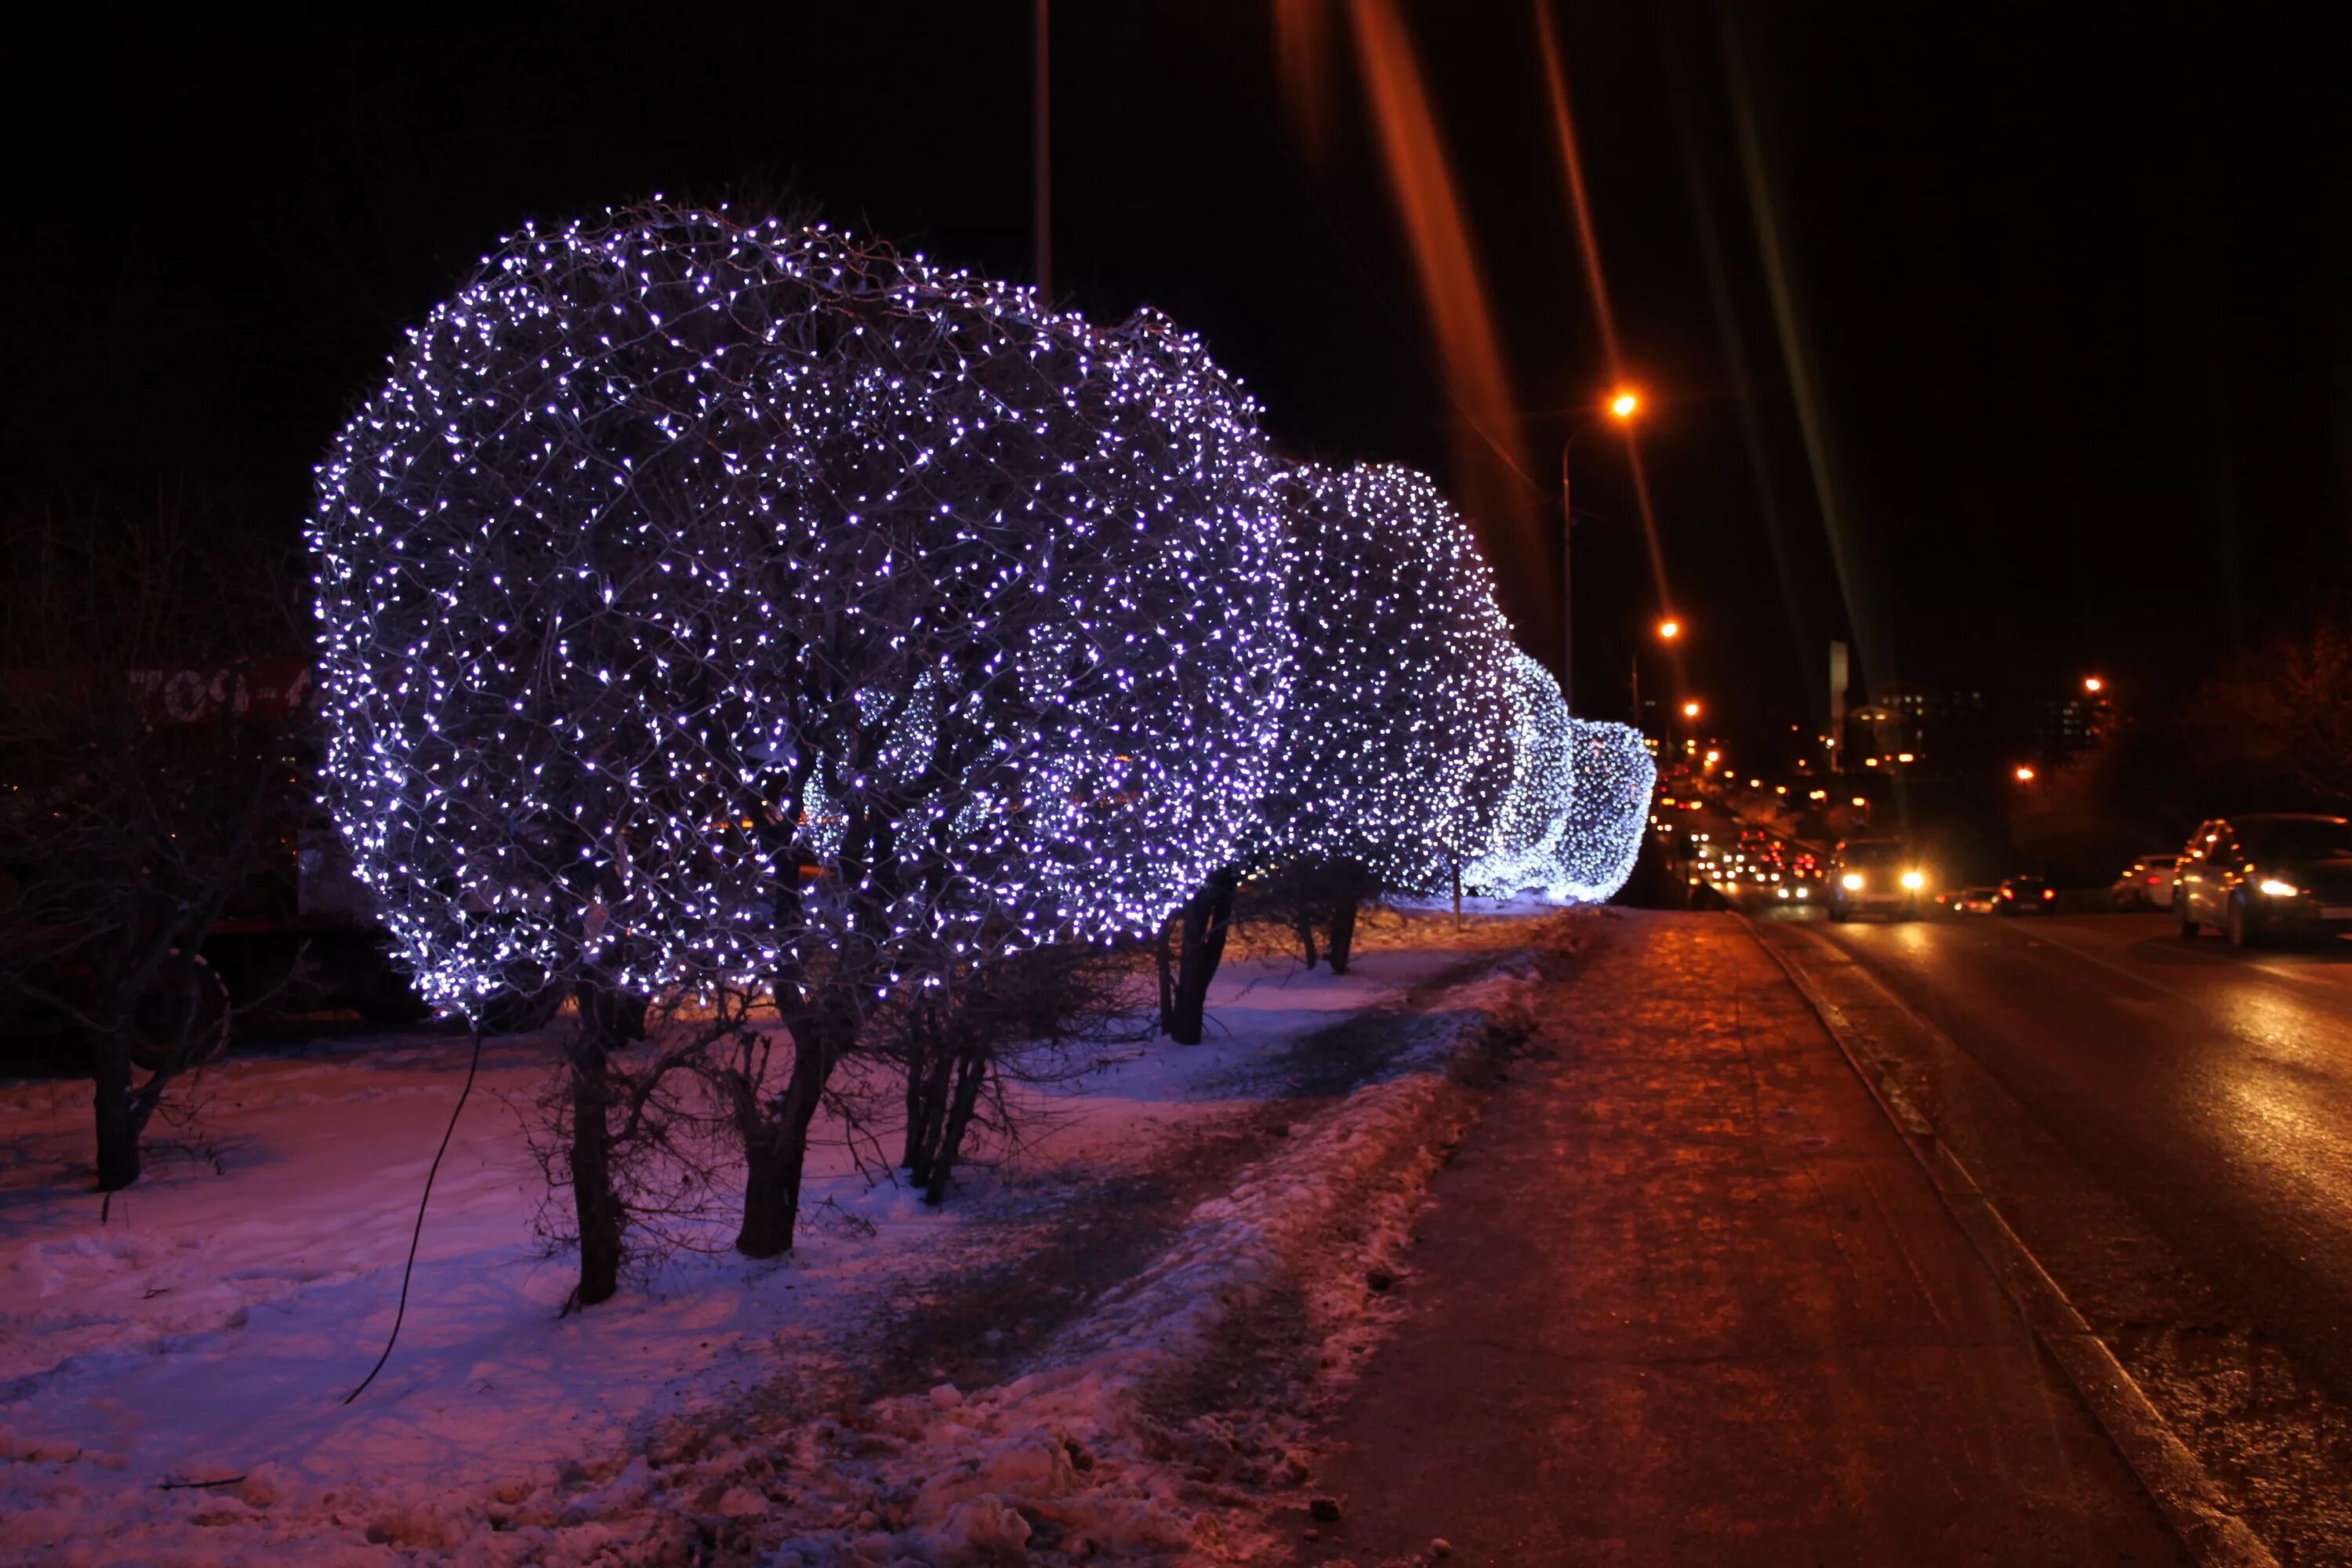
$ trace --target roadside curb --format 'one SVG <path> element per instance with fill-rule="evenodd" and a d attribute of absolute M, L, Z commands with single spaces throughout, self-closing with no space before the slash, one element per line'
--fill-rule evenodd
<path fill-rule="evenodd" d="M 2277 1559 L 2242 1519 L 2233 1512 L 2203 1466 L 2153 1406 L 2144 1392 L 1998 1211 L 1977 1180 L 1914 1104 L 1892 1083 L 1882 1081 L 1865 1063 L 1860 1029 L 1793 959 L 1762 936 L 1748 915 L 1733 910 L 1745 930 L 1802 995 L 1855 1075 L 1898 1133 L 1941 1200 L 2038 1340 L 2060 1366 L 2194 1562 L 2203 1568 L 2278 1568 Z M 1890 994 L 1888 998 L 1916 1028 L 1944 1041 L 1937 1026 Z"/>

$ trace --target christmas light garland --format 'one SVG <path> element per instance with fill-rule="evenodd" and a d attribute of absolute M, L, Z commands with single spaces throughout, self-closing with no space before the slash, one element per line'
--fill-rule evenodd
<path fill-rule="evenodd" d="M 1655 763 L 1640 732 L 1630 725 L 1570 719 L 1574 801 L 1558 856 L 1561 875 L 1551 894 L 1559 901 L 1601 902 L 1615 895 L 1632 875 L 1646 827 L 1656 775 Z"/>
<path fill-rule="evenodd" d="M 950 271 L 833 233 L 656 205 L 508 241 L 418 329 L 321 466 L 309 539 L 317 555 L 326 795 L 427 999 L 465 1009 L 507 984 L 595 970 L 633 991 L 762 979 L 831 952 L 895 981 L 908 950 L 960 954 L 1149 927 L 1232 854 L 1270 786 L 1292 666 L 1280 531 L 1254 404 L 1191 337 L 1151 312 L 1111 329 L 1043 307 L 1032 291 Z"/>
<path fill-rule="evenodd" d="M 1463 868 L 1464 886 L 1486 895 L 1507 898 L 1529 893 L 1559 900 L 1566 874 L 1562 858 L 1564 840 L 1574 826 L 1575 729 L 1554 676 L 1524 652 L 1513 649 L 1508 668 L 1509 745 L 1498 765 L 1508 784 L 1486 850 Z"/>
<path fill-rule="evenodd" d="M 1288 531 L 1292 622 L 1299 663 L 1258 858 L 1352 862 L 1387 889 L 1426 891 L 1443 884 L 1454 857 L 1474 855 L 1491 839 L 1505 805 L 1492 771 L 1508 757 L 1513 650 L 1507 624 L 1495 602 L 1491 574 L 1462 520 L 1424 475 L 1396 466 L 1361 465 L 1343 470 L 1303 463 L 1288 469 L 1277 489 Z"/>

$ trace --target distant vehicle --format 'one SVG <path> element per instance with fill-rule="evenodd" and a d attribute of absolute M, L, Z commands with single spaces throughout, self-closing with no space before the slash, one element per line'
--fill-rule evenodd
<path fill-rule="evenodd" d="M 2333 936 L 2352 930 L 2352 823 L 2343 817 L 2314 814 L 2256 814 L 2206 821 L 2192 836 L 2177 863 L 2173 907 L 2181 936 L 2193 937 L 2209 925 L 2225 933 L 2233 946 L 2245 947 L 2273 938 Z"/>
<path fill-rule="evenodd" d="M 1992 912 L 2005 916 L 2016 916 L 2053 912 L 2057 895 L 2042 878 L 2032 876 L 2017 876 L 2004 880 L 1997 890 Z"/>
<path fill-rule="evenodd" d="M 1958 912 L 1967 914 L 1990 914 L 1995 911 L 2000 900 L 2000 889 L 1987 886 L 1963 889 L 1954 895 L 1953 908 Z"/>
<path fill-rule="evenodd" d="M 1917 918 L 1927 905 L 1927 876 L 1912 847 L 1900 838 L 1850 839 L 1840 844 L 1832 859 L 1829 878 L 1830 920 L 1843 922 L 1858 913 L 1882 912 L 1901 920 Z"/>
<path fill-rule="evenodd" d="M 2172 904 L 2175 870 L 2179 857 L 2170 854 L 2141 856 L 2117 878 L 2110 892 L 2116 910 L 2169 908 Z"/>

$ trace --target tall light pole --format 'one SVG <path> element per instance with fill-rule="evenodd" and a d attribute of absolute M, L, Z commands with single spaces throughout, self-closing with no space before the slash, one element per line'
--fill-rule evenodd
<path fill-rule="evenodd" d="M 1033 39 L 1033 209 L 1034 264 L 1040 299 L 1046 299 L 1052 292 L 1051 154 L 1050 113 L 1051 102 L 1049 0 L 1034 0 Z"/>
<path fill-rule="evenodd" d="M 1643 731 L 1643 718 L 1640 696 L 1640 647 L 1637 641 L 1632 657 L 1629 685 L 1632 708 L 1632 721 L 1637 734 Z M 1679 637 L 1684 628 L 1678 617 L 1670 616 L 1659 620 L 1654 628 L 1656 637 L 1663 642 L 1671 644 Z"/>
<path fill-rule="evenodd" d="M 1641 410 L 1641 396 L 1632 389 L 1621 388 L 1608 399 L 1605 416 L 1596 416 L 1574 427 L 1563 443 L 1561 454 L 1562 519 L 1563 524 L 1563 660 L 1560 683 L 1564 704 L 1573 710 L 1573 634 L 1572 510 L 1570 479 L 1570 458 L 1575 438 L 1604 416 L 1628 426 Z"/>

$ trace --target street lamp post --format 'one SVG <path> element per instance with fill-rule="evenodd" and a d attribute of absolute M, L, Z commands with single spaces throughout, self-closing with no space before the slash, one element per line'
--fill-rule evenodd
<path fill-rule="evenodd" d="M 1680 712 L 1686 733 L 1684 738 L 1688 744 L 1688 749 L 1695 750 L 1696 738 L 1696 722 L 1702 711 L 1702 705 L 1696 700 L 1687 700 L 1680 705 Z M 1669 752 L 1674 749 L 1675 732 L 1670 725 L 1667 738 Z"/>
<path fill-rule="evenodd" d="M 1560 458 L 1562 500 L 1563 658 L 1560 684 L 1564 705 L 1573 710 L 1572 670 L 1573 665 L 1572 528 L 1573 519 L 1570 489 L 1570 458 L 1574 439 L 1601 417 L 1597 416 L 1572 429 L 1563 443 Z M 1629 389 L 1619 389 L 1606 404 L 1606 416 L 1623 425 L 1629 423 L 1641 409 L 1640 395 Z M 1638 709 L 1635 717 L 1638 728 Z"/>
<path fill-rule="evenodd" d="M 1574 712 L 1572 679 L 1574 626 L 1573 613 L 1572 531 L 1573 520 L 1570 482 L 1570 457 L 1575 431 L 1563 443 L 1560 460 L 1562 500 L 1563 662 L 1559 677 L 1564 707 Z"/>
<path fill-rule="evenodd" d="M 1633 723 L 1637 734 L 1644 730 L 1640 698 L 1640 647 L 1637 640 L 1632 657 L 1629 680 Z M 1670 643 L 1679 637 L 1683 628 L 1677 617 L 1669 616 L 1660 620 L 1655 628 L 1656 636 L 1663 641 Z"/>

